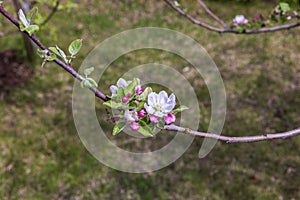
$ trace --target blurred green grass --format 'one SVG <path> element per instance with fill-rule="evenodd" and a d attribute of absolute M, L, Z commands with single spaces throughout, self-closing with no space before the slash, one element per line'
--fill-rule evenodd
<path fill-rule="evenodd" d="M 75 128 L 71 113 L 71 98 L 73 78 L 53 64 L 49 64 L 44 68 L 40 68 L 37 64 L 34 77 L 27 83 L 16 88 L 0 100 L 0 199 L 143 199 L 300 199 L 300 137 L 278 141 L 272 141 L 249 144 L 227 144 L 218 142 L 212 153 L 204 159 L 198 160 L 198 150 L 203 140 L 198 137 L 190 148 L 181 158 L 171 165 L 159 171 L 146 174 L 130 174 L 118 172 L 99 163 L 89 154 L 80 141 Z M 193 25 L 170 9 L 163 1 L 148 1 L 144 0 L 130 1 L 100 1 L 88 0 L 79 2 L 80 8 L 72 13 L 58 13 L 49 24 L 57 28 L 58 42 L 54 41 L 43 32 L 37 34 L 48 46 L 56 44 L 64 48 L 75 38 L 84 38 L 84 46 L 73 66 L 78 66 L 95 45 L 108 37 L 128 29 L 147 26 L 163 27 L 179 31 L 196 39 L 206 49 L 218 66 L 224 80 L 228 101 L 228 111 L 223 135 L 252 135 L 264 132 L 270 133 L 287 130 L 299 127 L 300 77 L 300 43 L 299 28 L 287 31 L 248 36 L 213 33 Z M 108 87 L 115 82 L 122 73 L 136 65 L 156 61 L 181 70 L 187 63 L 171 54 L 154 51 L 138 51 L 126 55 L 114 62 L 107 72 L 100 89 L 108 93 Z M 248 5 L 214 2 L 208 5 L 227 21 L 241 13 L 250 16 L 265 12 L 273 5 L 258 1 Z M 207 130 L 210 114 L 210 99 L 203 80 L 192 72 L 185 75 L 194 88 L 200 88 L 196 91 L 201 103 L 201 130 Z M 22 50 L 20 36 L 0 38 L 0 50 L 15 48 Z M 108 122 L 104 107 L 98 101 L 97 110 L 101 122 L 109 133 L 113 124 Z M 202 17 L 204 13 L 197 9 L 194 1 L 183 3 L 192 14 Z M 125 146 L 131 149 L 139 149 L 142 145 L 134 141 Z M 117 138 L 110 137 L 119 145 L 128 139 L 124 137 Z M 157 145 L 164 141 L 166 136 L 162 135 Z M 4 25 L 13 29 L 10 24 Z"/>

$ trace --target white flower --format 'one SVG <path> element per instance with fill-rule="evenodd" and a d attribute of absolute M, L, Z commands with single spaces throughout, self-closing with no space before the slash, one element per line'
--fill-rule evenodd
<path fill-rule="evenodd" d="M 117 82 L 117 86 L 113 85 L 110 86 L 110 90 L 112 94 L 117 94 L 117 92 L 118 88 L 122 88 L 124 89 L 133 81 L 127 81 L 122 78 L 120 78 Z M 137 79 L 138 83 L 139 85 L 140 83 L 140 79 Z"/>
<path fill-rule="evenodd" d="M 146 110 L 150 115 L 154 115 L 158 117 L 163 117 L 165 116 L 173 110 L 176 104 L 175 100 L 175 96 L 173 93 L 168 97 L 167 93 L 164 91 L 162 91 L 158 94 L 154 92 L 153 92 L 148 95 L 148 103 L 149 104 L 145 103 L 144 107 Z"/>
<path fill-rule="evenodd" d="M 138 115 L 136 111 L 134 111 L 126 110 L 124 114 L 124 118 L 125 118 L 127 122 L 137 122 L 138 120 Z"/>
<path fill-rule="evenodd" d="M 242 15 L 237 15 L 233 20 L 233 22 L 240 24 L 245 23 L 243 22 L 247 19 Z"/>

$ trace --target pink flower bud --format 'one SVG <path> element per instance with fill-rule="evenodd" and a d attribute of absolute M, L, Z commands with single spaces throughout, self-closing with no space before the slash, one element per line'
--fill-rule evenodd
<path fill-rule="evenodd" d="M 132 123 L 131 125 L 130 123 L 130 127 L 133 131 L 137 131 L 140 127 L 141 126 L 137 123 Z"/>
<path fill-rule="evenodd" d="M 123 103 L 127 103 L 128 101 L 128 97 L 124 96 L 122 99 L 122 101 Z"/>
<path fill-rule="evenodd" d="M 140 107 L 140 102 L 136 100 L 134 102 L 138 108 L 139 105 Z"/>
<path fill-rule="evenodd" d="M 128 99 L 132 97 L 132 94 L 130 93 L 129 92 L 126 96 Z"/>
<path fill-rule="evenodd" d="M 165 117 L 165 123 L 168 125 L 174 123 L 176 120 L 176 118 L 174 114 L 170 113 L 166 116 Z"/>
<path fill-rule="evenodd" d="M 246 19 L 244 19 L 243 22 L 244 25 L 248 24 L 248 20 Z"/>
<path fill-rule="evenodd" d="M 137 95 L 140 95 L 143 91 L 143 87 L 141 85 L 137 85 L 139 86 L 136 86 L 136 90 L 135 91 Z"/>
<path fill-rule="evenodd" d="M 142 118 L 144 118 L 145 117 L 147 112 L 146 111 L 145 109 L 140 109 L 142 110 L 138 111 L 138 116 Z"/>
<path fill-rule="evenodd" d="M 151 122 L 156 123 L 160 122 L 159 121 L 159 118 L 157 116 L 153 115 L 152 114 L 149 118 Z"/>
<path fill-rule="evenodd" d="M 234 21 L 233 26 L 235 26 L 235 27 L 239 25 L 236 21 L 235 23 Z"/>

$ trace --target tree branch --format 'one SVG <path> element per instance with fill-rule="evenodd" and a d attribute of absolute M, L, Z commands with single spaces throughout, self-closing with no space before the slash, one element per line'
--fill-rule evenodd
<path fill-rule="evenodd" d="M 242 32 L 239 31 L 234 29 L 226 28 L 218 28 L 203 22 L 195 18 L 188 14 L 180 8 L 176 6 L 169 0 L 164 0 L 170 7 L 183 16 L 193 23 L 199 26 L 207 29 L 214 32 L 221 33 L 225 33 L 244 34 L 255 34 L 269 32 L 273 32 L 286 29 L 291 29 L 300 26 L 300 21 L 293 23 L 275 26 L 274 27 L 255 29 L 256 30 L 248 29 L 247 29 Z"/>
<path fill-rule="evenodd" d="M 283 139 L 295 136 L 300 134 L 300 127 L 296 129 L 290 131 L 279 133 L 271 134 L 267 134 L 251 136 L 242 136 L 238 137 L 224 136 L 218 134 L 212 133 L 208 133 L 191 130 L 188 128 L 181 127 L 173 124 L 172 125 L 168 125 L 164 127 L 165 130 L 176 131 L 182 132 L 188 134 L 196 136 L 209 138 L 227 142 L 228 143 L 242 143 L 255 142 L 259 141 L 268 140 Z"/>
<path fill-rule="evenodd" d="M 83 79 L 82 76 L 75 71 L 71 66 L 66 64 L 59 59 L 57 58 L 53 61 L 56 63 L 73 76 L 80 81 L 84 80 Z M 20 26 L 17 20 L 15 20 L 0 4 L 0 13 L 4 16 L 10 21 L 19 29 L 20 29 Z M 22 32 L 26 35 L 40 48 L 43 50 L 47 50 L 49 51 L 38 39 L 34 34 L 30 35 L 26 32 Z M 90 90 L 94 92 L 96 96 L 104 101 L 108 101 L 110 99 L 96 88 L 90 88 Z"/>
<path fill-rule="evenodd" d="M 211 11 L 202 0 L 197 0 L 198 2 L 205 11 L 214 19 L 219 23 L 225 28 L 227 29 L 228 27 L 223 20 L 222 20 Z"/>
<path fill-rule="evenodd" d="M 268 134 L 253 136 L 244 136 L 236 137 L 224 136 L 212 133 L 206 133 L 188 129 L 190 128 L 181 127 L 173 124 L 171 125 L 166 125 L 163 130 L 176 131 L 200 137 L 205 137 L 219 140 L 224 141 L 228 143 L 241 143 L 261 141 L 265 140 L 284 139 L 290 137 L 297 136 L 295 135 L 300 135 L 300 128 L 282 133 Z M 80 74 L 79 74 L 70 66 L 64 63 L 59 59 L 57 58 L 53 61 L 69 73 L 80 81 L 84 80 L 83 79 Z M 17 20 L 15 20 L 0 4 L 0 13 L 4 16 L 11 22 L 19 29 L 19 24 Z M 110 99 L 95 87 L 90 89 L 95 95 L 95 96 L 99 98 L 104 101 L 108 101 Z M 35 35 L 30 35 L 26 32 L 24 32 L 29 38 L 43 50 L 47 50 L 47 48 L 37 39 Z"/>

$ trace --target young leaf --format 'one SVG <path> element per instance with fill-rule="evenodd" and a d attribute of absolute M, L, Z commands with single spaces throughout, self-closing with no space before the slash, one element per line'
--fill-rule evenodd
<path fill-rule="evenodd" d="M 37 49 L 37 53 L 41 58 L 45 58 L 47 55 L 48 51 L 46 50 Z"/>
<path fill-rule="evenodd" d="M 290 7 L 288 3 L 281 2 L 283 3 L 279 3 L 279 5 L 283 13 L 284 14 L 290 10 Z"/>
<path fill-rule="evenodd" d="M 181 106 L 180 106 L 177 108 L 173 110 L 172 111 L 171 113 L 177 114 L 175 113 L 181 112 L 188 109 L 188 107 L 183 105 Z"/>
<path fill-rule="evenodd" d="M 147 137 L 153 137 L 153 134 L 151 129 L 146 125 L 144 126 L 140 126 L 140 129 L 139 127 L 138 132 Z"/>
<path fill-rule="evenodd" d="M 166 123 L 162 120 L 161 120 L 157 123 L 157 127 L 162 129 L 163 127 L 164 129 L 165 124 Z"/>
<path fill-rule="evenodd" d="M 88 81 L 91 87 L 91 88 L 95 88 L 99 86 L 98 85 L 95 80 L 94 80 L 91 78 L 86 78 L 86 81 Z"/>
<path fill-rule="evenodd" d="M 113 129 L 113 133 L 111 134 L 116 135 L 119 133 L 126 127 L 126 123 L 124 122 L 120 122 L 116 124 Z"/>
<path fill-rule="evenodd" d="M 141 100 L 146 101 L 146 100 L 148 96 L 152 91 L 152 88 L 149 87 L 148 86 L 140 96 Z"/>
<path fill-rule="evenodd" d="M 124 89 L 120 87 L 119 87 L 117 91 L 117 98 L 116 96 L 117 100 L 121 100 L 123 96 L 124 97 L 125 96 L 124 91 Z"/>
<path fill-rule="evenodd" d="M 50 52 L 51 51 L 55 54 L 59 56 L 60 56 L 60 54 L 56 48 L 54 47 L 49 47 Z"/>
<path fill-rule="evenodd" d="M 38 31 L 39 30 L 39 26 L 37 25 L 30 25 L 24 29 L 25 31 L 29 33 L 29 35 L 32 35 L 33 33 Z"/>
<path fill-rule="evenodd" d="M 134 91 L 137 85 L 138 85 L 138 81 L 135 77 L 132 82 L 126 87 L 124 91 L 125 95 L 129 93 L 133 94 L 135 91 Z"/>
<path fill-rule="evenodd" d="M 47 61 L 53 61 L 56 57 L 56 55 L 55 54 L 51 54 L 51 55 L 47 57 Z"/>
<path fill-rule="evenodd" d="M 103 104 L 111 108 L 116 109 L 120 108 L 123 106 L 121 105 L 123 104 L 112 101 L 106 101 L 108 102 L 104 102 Z"/>
<path fill-rule="evenodd" d="M 60 57 L 64 59 L 65 63 L 68 63 L 68 61 L 66 57 L 66 55 L 63 50 L 61 50 L 56 44 L 56 48 L 59 53 Z"/>
<path fill-rule="evenodd" d="M 24 27 L 25 28 L 26 28 L 30 25 L 26 18 L 24 13 L 22 9 L 19 9 L 18 14 L 19 19 L 21 23 Z"/>
<path fill-rule="evenodd" d="M 179 5 L 178 1 L 174 1 L 174 5 L 177 7 L 180 7 L 180 3 Z"/>
<path fill-rule="evenodd" d="M 26 15 L 26 18 L 29 23 L 30 24 L 32 20 L 38 13 L 38 8 L 37 7 L 33 7 Z"/>
<path fill-rule="evenodd" d="M 77 39 L 75 40 L 70 44 L 68 48 L 69 52 L 71 54 L 71 58 L 72 57 L 78 53 L 82 46 L 82 39 Z"/>
<path fill-rule="evenodd" d="M 94 67 L 89 67 L 91 68 L 86 68 L 84 71 L 84 75 L 87 77 L 88 76 L 94 71 Z"/>

